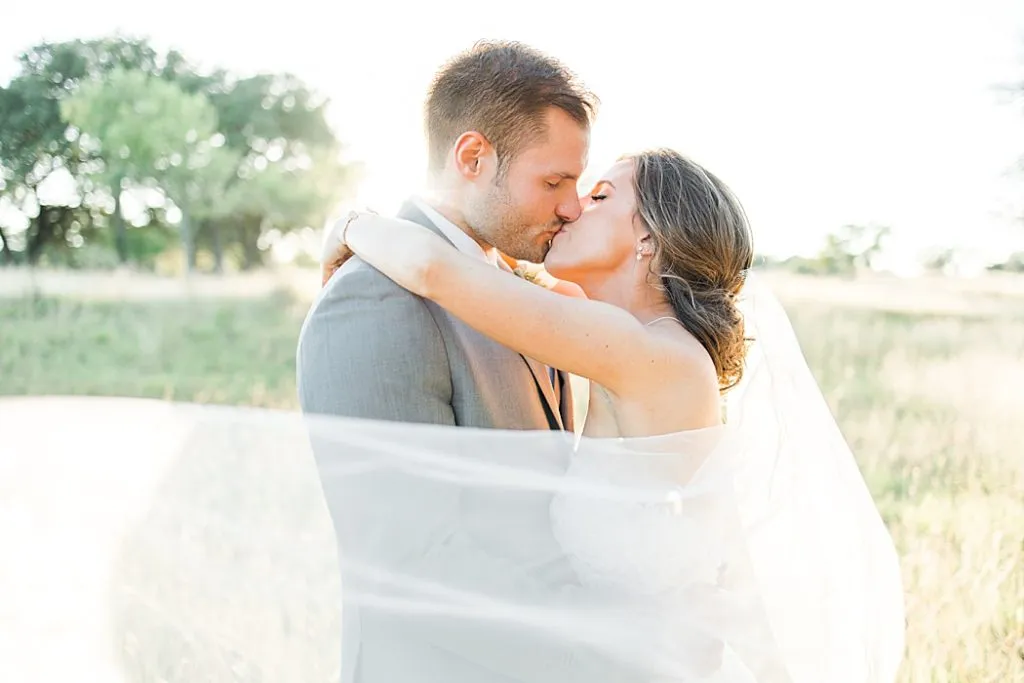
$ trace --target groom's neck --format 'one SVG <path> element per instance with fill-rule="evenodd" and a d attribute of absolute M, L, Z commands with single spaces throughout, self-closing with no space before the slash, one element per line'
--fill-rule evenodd
<path fill-rule="evenodd" d="M 427 193 L 423 199 L 428 205 L 476 242 L 486 251 L 495 248 L 485 241 L 470 227 L 457 203 L 442 195 Z"/>

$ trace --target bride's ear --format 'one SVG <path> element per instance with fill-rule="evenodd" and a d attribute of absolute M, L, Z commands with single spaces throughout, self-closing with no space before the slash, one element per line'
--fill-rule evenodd
<path fill-rule="evenodd" d="M 638 261 L 645 257 L 653 256 L 655 250 L 652 236 L 648 231 L 636 241 L 635 249 Z"/>

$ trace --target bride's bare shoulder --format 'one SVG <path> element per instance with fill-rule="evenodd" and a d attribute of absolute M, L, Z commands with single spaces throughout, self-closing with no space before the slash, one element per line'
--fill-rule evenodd
<path fill-rule="evenodd" d="M 719 395 L 719 374 L 711 354 L 699 339 L 677 321 L 673 320 L 649 326 L 647 332 L 658 340 L 656 347 L 666 356 L 668 361 L 665 366 L 672 369 L 674 383 L 667 375 L 662 378 L 666 389 L 684 392 L 690 397 L 703 396 L 710 400 L 717 402 Z"/>

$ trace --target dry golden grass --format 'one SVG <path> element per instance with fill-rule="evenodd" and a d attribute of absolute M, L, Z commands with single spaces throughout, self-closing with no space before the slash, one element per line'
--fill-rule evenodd
<path fill-rule="evenodd" d="M 856 456 L 900 551 L 907 597 L 908 644 L 900 682 L 1024 683 L 1024 454 L 1024 287 L 1020 279 L 843 282 L 784 276 L 772 279 L 789 311 L 808 360 Z M 16 298 L 0 302 L 0 394 L 107 394 L 280 407 L 295 406 L 293 366 L 295 342 L 306 301 L 277 297 L 85 303 L 50 299 Z M 188 640 L 157 614 L 188 596 L 216 609 L 218 589 L 185 587 L 180 578 L 152 574 L 153 560 L 168 548 L 143 549 L 120 567 L 125 581 L 160 597 L 163 606 L 126 602 L 124 653 L 133 680 L 189 680 L 196 672 L 196 657 L 219 657 L 224 667 L 212 680 L 252 680 L 231 656 L 237 634 L 219 634 L 223 647 Z M 334 647 L 328 631 L 337 625 L 317 606 L 294 602 L 289 609 L 252 602 L 252 638 L 271 640 L 271 634 L 287 634 L 288 661 L 306 661 L 305 680 L 321 680 L 335 664 L 313 654 Z M 216 490 L 196 471 L 185 470 L 169 485 L 183 492 L 209 494 L 211 505 L 241 506 L 256 513 L 278 504 L 312 520 L 322 513 L 307 497 L 313 474 L 297 483 L 281 473 L 282 491 L 246 491 L 244 471 L 234 492 Z M 323 552 L 311 548 L 329 532 L 311 522 L 311 537 L 292 541 L 297 554 Z"/>
<path fill-rule="evenodd" d="M 812 294 L 789 298 L 789 308 L 806 355 L 863 470 L 901 552 L 907 598 L 909 644 L 901 681 L 1024 682 L 1024 459 L 1020 452 L 1024 406 L 1024 295 L 1015 287 L 982 289 L 973 282 L 951 292 L 953 282 L 939 288 L 922 284 L 917 291 L 885 292 L 874 302 L 859 293 L 848 293 L 842 306 L 811 301 Z M 907 311 L 907 300 L 918 301 L 917 312 Z"/>

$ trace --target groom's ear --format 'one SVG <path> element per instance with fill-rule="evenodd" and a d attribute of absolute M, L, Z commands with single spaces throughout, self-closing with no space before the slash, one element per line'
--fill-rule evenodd
<path fill-rule="evenodd" d="M 455 169 L 462 176 L 468 180 L 474 180 L 487 172 L 490 160 L 493 155 L 493 149 L 486 137 L 475 131 L 470 131 L 462 134 L 456 141 L 453 152 Z"/>

